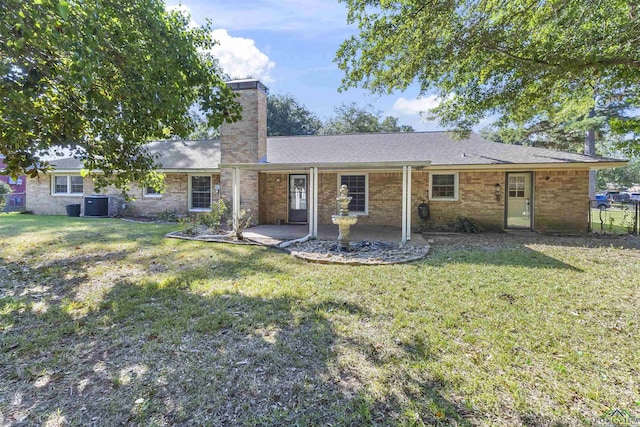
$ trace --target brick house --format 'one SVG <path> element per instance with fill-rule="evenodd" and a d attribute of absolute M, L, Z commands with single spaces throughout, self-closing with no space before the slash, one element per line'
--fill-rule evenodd
<path fill-rule="evenodd" d="M 25 208 L 26 196 L 26 178 L 23 174 L 15 178 L 5 175 L 0 175 L 0 182 L 3 182 L 9 186 L 11 193 L 8 195 L 4 211 L 8 212 L 13 211 L 20 211 Z M 0 155 L 0 170 L 5 169 L 4 157 Z"/>
<path fill-rule="evenodd" d="M 589 170 L 625 166 L 625 161 L 587 156 L 579 154 L 489 142 L 473 133 L 466 140 L 454 140 L 448 132 L 431 132 L 314 136 L 266 137 L 267 88 L 257 80 L 238 80 L 227 83 L 238 93 L 243 112 L 242 121 L 222 126 L 220 140 L 198 141 L 160 141 L 149 144 L 149 151 L 160 154 L 159 162 L 166 176 L 164 193 L 158 194 L 151 189 L 133 187 L 130 195 L 137 199 L 127 204 L 112 190 L 105 190 L 110 196 L 109 215 L 152 216 L 167 210 L 181 214 L 208 210 L 213 199 L 222 195 L 233 201 L 234 212 L 249 208 L 257 222 L 263 224 L 309 224 L 309 234 L 316 235 L 318 224 L 331 224 L 331 214 L 336 213 L 336 198 L 340 184 L 347 184 L 352 197 L 351 212 L 359 216 L 358 224 L 401 227 L 403 240 L 410 239 L 412 229 L 419 225 L 441 229 L 461 217 L 471 217 L 485 229 L 503 229 L 516 228 L 540 231 L 586 232 L 589 211 Z M 92 181 L 79 175 L 81 166 L 75 158 L 55 161 L 55 173 L 28 180 L 27 187 L 30 197 L 26 207 L 37 214 L 65 214 L 65 204 L 82 202 L 83 197 L 93 193 Z M 423 202 L 430 206 L 430 218 L 426 221 L 420 218 L 418 208 Z"/>

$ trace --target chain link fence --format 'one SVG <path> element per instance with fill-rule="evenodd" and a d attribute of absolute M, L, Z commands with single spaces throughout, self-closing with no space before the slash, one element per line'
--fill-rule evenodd
<path fill-rule="evenodd" d="M 600 201 L 592 200 L 590 203 L 589 228 L 589 232 L 604 234 L 631 234 L 638 235 L 640 231 L 640 204 L 637 202 L 624 202 L 608 203 L 605 205 Z"/>

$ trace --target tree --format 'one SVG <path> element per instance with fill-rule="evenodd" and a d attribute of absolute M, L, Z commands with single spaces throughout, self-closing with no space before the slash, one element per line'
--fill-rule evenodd
<path fill-rule="evenodd" d="M 398 118 L 391 116 L 387 116 L 381 121 L 382 113 L 379 111 L 373 112 L 371 105 L 361 107 L 357 103 L 353 102 L 348 104 L 344 103 L 334 109 L 336 116 L 327 120 L 320 131 L 321 134 L 329 135 L 334 134 L 368 133 L 387 132 L 414 132 L 413 127 L 406 125 L 398 126 Z"/>
<path fill-rule="evenodd" d="M 636 107 L 640 105 L 640 52 L 637 41 L 640 37 L 640 10 L 631 0 L 612 0 L 601 2 L 574 0 L 549 1 L 527 0 L 498 1 L 492 0 L 435 0 L 430 2 L 407 0 L 380 2 L 369 0 L 344 0 L 348 6 L 348 22 L 358 24 L 359 33 L 343 42 L 335 57 L 338 65 L 345 73 L 341 89 L 360 85 L 374 92 L 387 93 L 404 89 L 417 80 L 422 94 L 435 91 L 443 101 L 430 112 L 442 125 L 467 132 L 484 117 L 494 113 L 499 117 L 498 126 L 530 127 L 545 123 L 571 123 L 586 135 L 587 151 L 593 151 L 597 119 L 595 109 L 615 103 Z M 628 110 L 621 111 L 620 119 L 610 118 L 608 124 L 615 130 L 638 133 L 640 119 Z M 640 152 L 640 141 L 629 136 L 621 144 L 629 152 Z"/>
<path fill-rule="evenodd" d="M 305 106 L 300 104 L 296 99 L 289 95 L 269 95 L 267 105 L 267 136 L 309 135 L 316 135 L 322 124 L 315 114 L 307 110 Z"/>
<path fill-rule="evenodd" d="M 124 2 L 113 0 L 86 2 L 78 0 L 0 0 L 0 135 L 2 139 L 0 154 L 5 155 L 6 173 L 16 175 L 26 172 L 33 176 L 51 168 L 40 156 L 66 152 L 82 160 L 88 173 L 93 176 L 99 188 L 110 183 L 124 190 L 132 180 L 159 186 L 159 175 L 152 172 L 157 165 L 143 145 L 151 139 L 188 136 L 196 126 L 188 111 L 196 104 L 205 114 L 210 126 L 217 127 L 224 121 L 237 121 L 240 116 L 240 107 L 222 79 L 216 60 L 205 52 L 214 44 L 208 27 L 190 28 L 188 17 L 176 11 L 168 12 L 162 0 L 135 0 Z"/>

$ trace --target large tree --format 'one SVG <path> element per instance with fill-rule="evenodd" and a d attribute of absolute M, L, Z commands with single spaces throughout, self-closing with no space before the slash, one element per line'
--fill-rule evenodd
<path fill-rule="evenodd" d="M 374 111 L 372 105 L 360 106 L 355 102 L 350 103 L 343 103 L 334 109 L 335 115 L 326 121 L 320 131 L 321 134 L 341 134 L 364 133 L 393 132 L 412 132 L 415 130 L 411 126 L 398 124 L 398 118 L 391 116 L 382 117 L 382 111 Z"/>
<path fill-rule="evenodd" d="M 586 151 L 593 155 L 595 134 L 599 125 L 596 110 L 616 104 L 637 108 L 640 104 L 640 16 L 640 9 L 633 0 L 613 0 L 594 2 L 579 0 L 396 0 L 385 2 L 370 0 L 343 0 L 349 6 L 348 21 L 358 25 L 360 33 L 343 42 L 335 60 L 345 73 L 342 89 L 360 85 L 374 92 L 388 93 L 405 89 L 414 82 L 418 82 L 422 93 L 437 92 L 443 101 L 431 112 L 444 126 L 466 131 L 489 115 L 497 115 L 499 126 L 511 125 L 525 127 L 548 123 L 572 123 L 572 129 L 581 129 L 586 137 Z M 620 116 L 608 119 L 612 129 L 628 133 L 622 145 L 631 152 L 640 150 L 637 135 L 640 121 L 633 111 L 620 109 Z"/>
<path fill-rule="evenodd" d="M 40 159 L 43 154 L 66 153 L 83 160 L 88 172 L 101 171 L 93 176 L 100 187 L 110 183 L 125 190 L 131 180 L 156 183 L 155 162 L 143 146 L 149 139 L 188 136 L 195 128 L 189 110 L 196 104 L 205 114 L 210 126 L 217 127 L 224 121 L 239 120 L 240 109 L 231 90 L 226 87 L 215 59 L 205 53 L 214 43 L 207 27 L 191 28 L 188 17 L 176 11 L 167 11 L 162 0 L 107 0 L 93 1 L 71 0 L 0 0 L 0 154 L 5 155 L 6 173 L 16 175 L 25 172 L 35 174 L 50 167 Z"/>
<path fill-rule="evenodd" d="M 267 105 L 267 135 L 272 136 L 305 135 L 315 135 L 323 124 L 315 114 L 311 112 L 297 100 L 289 95 L 269 95 Z"/>

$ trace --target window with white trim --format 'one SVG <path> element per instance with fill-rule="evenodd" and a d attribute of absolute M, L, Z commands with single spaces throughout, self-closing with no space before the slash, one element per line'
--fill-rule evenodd
<path fill-rule="evenodd" d="M 83 195 L 83 177 L 79 175 L 52 175 L 52 194 L 57 195 Z"/>
<path fill-rule="evenodd" d="M 349 209 L 351 213 L 360 214 L 368 214 L 368 178 L 367 174 L 340 174 L 338 182 L 338 192 L 341 185 L 347 185 L 348 189 L 348 194 L 352 199 L 349 205 Z"/>
<path fill-rule="evenodd" d="M 430 176 L 430 192 L 429 190 L 430 199 L 435 200 L 441 200 L 458 201 L 458 173 L 432 173 Z"/>
<path fill-rule="evenodd" d="M 202 176 L 192 175 L 190 178 L 190 210 L 210 210 L 211 206 L 211 176 Z"/>
<path fill-rule="evenodd" d="M 161 192 L 159 191 L 158 191 L 152 187 L 144 187 L 143 192 L 143 196 L 146 197 L 155 197 L 157 198 L 162 196 Z"/>

